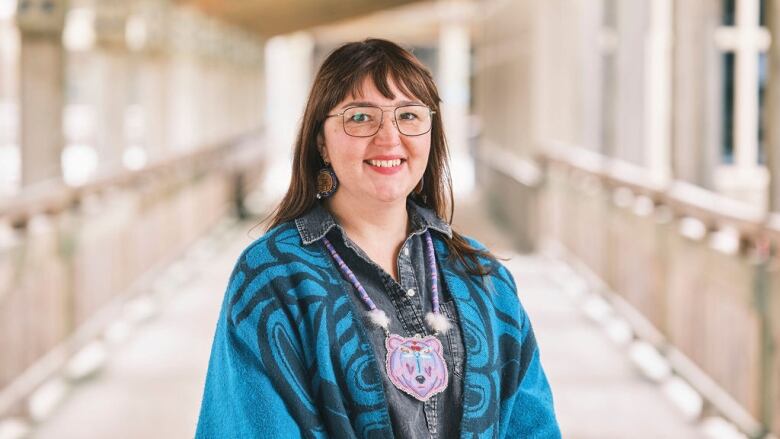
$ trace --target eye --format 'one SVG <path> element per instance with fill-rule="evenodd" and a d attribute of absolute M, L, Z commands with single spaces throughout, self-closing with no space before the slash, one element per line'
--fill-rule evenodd
<path fill-rule="evenodd" d="M 366 122 L 370 120 L 370 116 L 366 113 L 355 113 L 350 117 L 350 121 L 355 122 Z"/>
<path fill-rule="evenodd" d="M 410 112 L 404 112 L 399 115 L 400 120 L 407 120 L 409 121 L 418 119 L 418 115 L 414 113 Z"/>

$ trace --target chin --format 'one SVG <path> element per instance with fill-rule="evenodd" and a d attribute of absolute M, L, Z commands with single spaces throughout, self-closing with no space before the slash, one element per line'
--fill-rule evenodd
<path fill-rule="evenodd" d="M 391 190 L 389 191 L 384 191 L 373 194 L 372 198 L 376 199 L 377 201 L 390 203 L 391 202 L 395 202 L 401 200 L 405 200 L 409 194 L 409 192 Z"/>

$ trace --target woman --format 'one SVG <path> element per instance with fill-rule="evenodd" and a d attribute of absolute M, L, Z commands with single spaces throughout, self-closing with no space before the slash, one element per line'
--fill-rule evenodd
<path fill-rule="evenodd" d="M 297 140 L 290 189 L 272 216 L 270 230 L 243 252 L 231 276 L 215 337 L 196 437 L 303 437 L 450 438 L 459 436 L 542 438 L 560 438 L 551 398 L 531 326 L 518 300 L 513 277 L 482 245 L 453 231 L 443 217 L 447 208 L 452 217 L 452 196 L 438 95 L 430 73 L 411 53 L 388 41 L 373 39 L 341 46 L 327 58 L 315 78 Z"/>

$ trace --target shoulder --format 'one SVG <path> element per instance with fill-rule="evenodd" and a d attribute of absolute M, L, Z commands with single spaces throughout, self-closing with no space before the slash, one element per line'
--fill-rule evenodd
<path fill-rule="evenodd" d="M 480 241 L 470 236 L 464 235 L 460 235 L 470 246 L 476 250 L 484 253 L 477 256 L 479 263 L 490 272 L 486 278 L 494 283 L 498 280 L 498 285 L 502 286 L 503 288 L 516 295 L 516 286 L 514 278 L 512 274 L 502 262 L 495 257 L 490 249 Z"/>
<path fill-rule="evenodd" d="M 281 224 L 269 230 L 246 247 L 236 261 L 229 282 L 225 298 L 226 310 L 237 323 L 242 320 L 241 316 L 258 313 L 265 307 L 291 306 L 297 297 L 311 292 L 314 285 L 325 286 L 329 281 L 329 276 L 326 271 L 328 262 L 323 253 L 316 244 L 304 246 L 293 222 L 289 221 Z"/>
<path fill-rule="evenodd" d="M 483 243 L 472 237 L 465 235 L 461 235 L 468 244 L 472 247 L 478 250 L 483 251 L 489 251 L 489 250 Z"/>
<path fill-rule="evenodd" d="M 455 258 L 449 258 L 444 274 L 449 281 L 449 285 L 454 298 L 462 301 L 459 309 L 467 319 L 471 318 L 486 326 L 491 322 L 503 322 L 517 328 L 521 331 L 526 327 L 528 318 L 520 297 L 513 274 L 503 262 L 491 255 L 480 255 L 478 258 L 482 266 L 489 269 L 489 274 L 482 276 L 469 274 L 464 271 L 460 262 Z M 461 235 L 466 242 L 476 250 L 490 251 L 483 243 L 469 236 Z M 452 269 L 457 266 L 461 268 Z"/>
<path fill-rule="evenodd" d="M 259 286 L 278 288 L 289 288 L 294 281 L 294 277 L 304 274 L 316 279 L 322 279 L 322 269 L 327 266 L 327 262 L 322 251 L 317 244 L 304 245 L 293 221 L 288 221 L 270 229 L 263 235 L 255 240 L 244 249 L 236 261 L 231 277 L 232 281 L 239 281 L 242 289 L 253 291 Z"/>
<path fill-rule="evenodd" d="M 248 245 L 242 252 L 238 260 L 238 264 L 245 264 L 248 268 L 257 267 L 269 263 L 280 263 L 300 252 L 304 251 L 302 242 L 293 221 L 288 221 L 272 228 Z"/>

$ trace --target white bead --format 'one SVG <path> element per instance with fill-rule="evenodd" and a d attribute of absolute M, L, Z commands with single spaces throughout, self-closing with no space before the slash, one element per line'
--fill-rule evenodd
<path fill-rule="evenodd" d="M 448 332 L 452 325 L 446 316 L 440 313 L 436 314 L 431 312 L 426 315 L 425 319 L 431 329 L 438 333 L 442 335 Z"/>
<path fill-rule="evenodd" d="M 415 294 L 415 290 L 412 288 L 410 288 L 406 293 L 408 297 L 413 297 Z"/>
<path fill-rule="evenodd" d="M 408 256 L 409 256 L 409 250 L 408 246 L 405 246 L 403 250 L 405 255 Z"/>
<path fill-rule="evenodd" d="M 367 313 L 372 323 L 377 326 L 388 330 L 389 324 L 389 318 L 383 310 L 376 309 Z"/>

